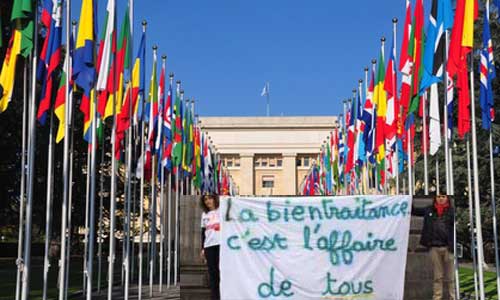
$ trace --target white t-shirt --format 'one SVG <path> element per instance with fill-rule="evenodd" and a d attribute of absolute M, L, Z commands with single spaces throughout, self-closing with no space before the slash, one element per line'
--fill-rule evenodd
<path fill-rule="evenodd" d="M 219 245 L 220 237 L 220 228 L 219 209 L 217 209 L 202 213 L 201 222 L 201 227 L 205 229 L 205 235 L 204 248 L 207 248 L 213 246 Z"/>

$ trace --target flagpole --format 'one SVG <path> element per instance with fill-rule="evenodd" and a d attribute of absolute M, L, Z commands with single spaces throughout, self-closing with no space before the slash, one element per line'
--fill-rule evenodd
<path fill-rule="evenodd" d="M 160 233 L 159 272 L 159 290 L 160 294 L 162 293 L 163 283 L 163 261 L 164 249 L 163 245 L 164 235 L 164 200 L 165 168 L 162 164 L 161 159 L 158 163 L 161 168 L 160 173 Z M 167 56 L 162 54 L 162 71 L 164 71 L 166 67 L 166 62 Z M 159 144 L 163 147 L 163 143 L 165 143 L 165 140 L 163 140 L 163 133 L 158 137 L 164 142 Z M 162 110 L 165 111 L 166 102 L 163 102 L 161 106 Z M 159 120 L 158 127 L 163 126 L 163 120 Z M 166 91 L 162 91 L 163 95 Z M 162 153 L 162 155 L 166 155 L 166 153 Z M 162 101 L 162 98 L 157 100 Z M 159 82 L 160 86 L 163 84 Z M 165 118 L 165 116 L 161 115 Z"/>
<path fill-rule="evenodd" d="M 90 183 L 91 179 L 90 176 L 91 154 L 90 145 L 87 145 L 87 164 L 86 173 L 87 171 L 86 178 L 86 191 L 85 208 L 85 212 L 84 245 L 83 268 L 83 294 L 85 295 L 86 291 L 87 277 L 87 262 L 88 228 L 88 216 L 89 212 L 88 205 L 89 207 L 90 187 Z"/>
<path fill-rule="evenodd" d="M 135 241 L 135 233 L 131 238 L 131 233 L 134 232 L 134 227 L 131 228 L 132 193 L 135 197 L 135 193 L 132 192 L 132 165 L 133 155 L 132 140 L 134 139 L 133 134 L 132 120 L 133 108 L 132 103 L 132 99 L 133 93 L 131 88 L 129 94 L 130 99 L 129 114 L 129 120 L 130 124 L 128 130 L 130 131 L 128 143 L 130 160 L 126 170 L 129 170 L 128 179 L 129 188 L 128 205 L 128 235 L 127 254 L 128 256 L 126 268 L 127 274 L 127 279 L 129 283 L 133 279 L 134 269 L 133 271 L 134 263 Z M 134 0 L 129 0 L 129 13 L 130 35 L 130 40 L 133 41 L 134 33 Z M 132 82 L 133 62 L 133 58 L 134 57 L 130 56 L 129 64 L 130 80 L 131 84 Z M 134 46 L 131 46 L 132 51 Z M 135 208 L 135 204 L 133 207 Z"/>
<path fill-rule="evenodd" d="M 93 108 L 92 125 L 91 123 L 92 133 L 91 142 L 92 140 L 91 149 L 92 154 L 91 157 L 91 168 L 90 170 L 91 174 L 89 216 L 89 230 L 88 253 L 89 257 L 87 261 L 88 266 L 87 269 L 87 292 L 86 296 L 87 300 L 92 300 L 92 287 L 94 252 L 95 220 L 95 200 L 96 184 L 95 180 L 96 166 L 97 136 L 97 113 L 96 115 L 97 108 L 95 90 L 90 91 L 93 95 L 91 96 Z"/>
<path fill-rule="evenodd" d="M 102 249 L 103 237 L 102 239 L 103 233 L 103 209 L 104 187 L 104 177 L 105 167 L 104 162 L 105 158 L 104 143 L 101 146 L 101 155 L 100 166 L 101 170 L 100 175 L 100 183 L 99 202 L 99 206 L 98 241 L 98 270 L 97 291 L 99 295 L 101 291 L 101 283 L 102 261 Z M 113 153 L 113 150 L 110 152 Z"/>
<path fill-rule="evenodd" d="M 267 105 L 266 109 L 267 107 L 266 113 L 268 118 L 270 115 L 270 95 L 269 82 L 266 82 L 267 91 L 266 95 L 267 101 Z"/>
<path fill-rule="evenodd" d="M 138 165 L 141 166 L 140 173 L 140 197 L 139 195 L 140 209 L 139 225 L 140 227 L 139 234 L 140 238 L 139 243 L 139 251 L 138 255 L 139 263 L 138 290 L 138 300 L 142 300 L 142 293 L 143 271 L 143 249 L 144 227 L 144 186 L 145 182 L 144 178 L 145 154 L 144 156 L 145 146 L 144 136 L 145 134 L 145 125 L 143 120 L 143 116 L 141 116 L 140 129 L 140 152 Z M 142 103 L 141 111 L 144 115 L 144 92 L 138 96 L 142 98 L 141 105 Z M 143 20 L 142 23 L 142 29 L 144 35 L 146 31 L 147 21 Z M 141 70 L 142 73 L 146 70 Z"/>
<path fill-rule="evenodd" d="M 171 288 L 170 287 L 171 279 L 171 220 L 172 214 L 171 210 L 172 192 L 172 172 L 173 168 L 171 168 L 171 169 L 168 173 L 168 217 L 167 234 L 167 238 L 168 242 L 167 247 L 168 256 L 167 261 L 167 289 Z M 170 86 L 174 85 L 173 84 L 174 73 L 170 73 L 169 76 Z M 176 125 L 171 123 L 170 125 L 172 130 L 172 126 Z M 173 142 L 173 137 L 172 135 L 171 139 Z M 173 106 L 171 104 L 171 110 Z M 171 97 L 173 97 L 172 94 Z"/>
<path fill-rule="evenodd" d="M 153 149 L 151 149 L 151 173 L 150 186 L 151 190 L 150 217 L 150 235 L 151 253 L 149 261 L 149 280 L 150 298 L 153 294 L 153 279 L 155 267 L 156 251 L 156 234 L 157 230 L 156 225 L 156 207 L 157 203 L 156 186 L 155 163 L 155 156 L 153 153 Z M 148 128 L 148 143 L 149 141 L 149 135 L 150 133 L 152 138 L 153 136 L 154 125 Z M 156 57 L 157 50 L 157 46 L 155 44 L 152 49 L 153 49 L 153 56 Z M 153 111 L 153 102 L 151 99 L 150 107 L 150 111 Z M 154 120 L 149 119 L 150 124 L 154 124 Z M 152 113 L 150 113 L 150 118 L 152 118 Z M 151 97 L 155 97 L 152 94 Z M 151 86 L 150 89 L 153 90 Z M 155 64 L 156 66 L 156 59 Z M 156 82 L 153 83 L 156 84 Z"/>
<path fill-rule="evenodd" d="M 345 159 L 345 155 L 344 155 L 347 148 L 347 144 L 346 127 L 346 119 L 345 117 L 342 123 L 342 129 L 344 137 L 345 142 L 344 143 L 344 150 L 342 154 L 343 158 L 343 168 L 342 172 L 343 176 L 343 194 L 346 195 L 347 195 L 347 184 L 346 169 L 345 167 L 346 163 Z M 347 100 L 343 100 L 343 115 L 346 116 L 347 116 L 346 108 Z"/>
<path fill-rule="evenodd" d="M 29 130 L 28 159 L 28 168 L 27 172 L 28 176 L 27 197 L 26 208 L 26 213 L 25 232 L 26 236 L 24 242 L 24 270 L 22 278 L 21 300 L 27 300 L 29 296 L 29 285 L 31 266 L 31 242 L 33 195 L 35 154 L 36 140 L 36 75 L 38 40 L 38 14 L 34 13 L 34 42 L 32 60 L 31 98 L 30 101 Z M 38 0 L 35 0 L 35 7 L 38 7 Z"/>
<path fill-rule="evenodd" d="M 43 284 L 42 299 L 45 300 L 47 299 L 47 295 L 48 273 L 50 266 L 48 255 L 49 251 L 49 242 L 51 235 L 52 210 L 53 202 L 53 178 L 54 174 L 53 169 L 53 163 L 54 153 L 53 155 L 54 141 L 53 131 L 54 123 L 54 109 L 51 109 L 50 116 L 50 121 L 48 153 L 47 179 L 46 200 L 46 217 L 45 236 L 44 263 L 43 280 Z"/>
<path fill-rule="evenodd" d="M 112 100 L 112 106 L 113 122 L 111 136 L 111 176 L 110 199 L 110 207 L 109 216 L 110 220 L 109 241 L 108 272 L 108 300 L 112 300 L 112 296 L 114 271 L 114 266 L 116 247 L 115 235 L 116 217 L 116 159 L 115 155 L 116 143 L 117 115 L 116 109 L 117 97 L 116 93 L 118 84 L 117 82 L 118 78 L 116 57 L 113 57 L 113 73 L 109 75 L 112 76 L 113 93 Z M 116 23 L 116 17 L 112 19 L 114 23 L 113 28 L 117 28 Z"/>
<path fill-rule="evenodd" d="M 363 162 L 363 175 L 365 182 L 366 187 L 365 188 L 365 194 L 368 194 L 368 192 L 370 188 L 370 179 L 368 169 L 368 159 L 366 156 Z M 369 68 L 365 66 L 364 70 L 365 78 L 365 103 L 368 96 L 368 72 Z M 365 155 L 366 153 L 366 144 L 365 146 Z M 368 135 L 368 132 L 364 133 Z"/>
<path fill-rule="evenodd" d="M 175 235 L 174 258 L 174 286 L 177 286 L 178 268 L 178 261 L 179 239 L 179 203 L 182 186 L 178 187 L 182 181 L 182 172 L 180 172 L 180 165 L 177 169 L 177 173 L 176 180 L 177 182 L 176 187 L 176 191 L 175 214 Z M 181 105 L 184 98 L 184 92 L 182 89 L 180 92 L 180 101 Z M 179 86 L 181 81 L 178 81 Z"/>
<path fill-rule="evenodd" d="M 396 187 L 396 195 L 399 195 L 400 191 L 399 174 L 399 158 L 397 130 L 396 129 L 395 142 L 395 159 L 397 163 L 396 166 L 393 166 L 396 182 L 395 181 Z M 397 50 L 397 27 L 398 19 L 393 17 L 393 38 L 394 44 L 393 48 L 394 60 L 394 64 L 396 64 Z M 394 72 L 394 89 L 393 94 L 395 98 L 394 100 L 396 105 L 397 91 L 397 72 Z M 394 110 L 394 114 L 395 120 L 392 122 L 398 122 L 397 117 L 399 115 L 399 111 Z M 394 107 L 399 110 L 399 107 Z"/>
<path fill-rule="evenodd" d="M 498 240 L 497 221 L 496 197 L 495 196 L 495 177 L 493 149 L 493 140 L 492 125 L 490 121 L 489 138 L 489 144 L 490 166 L 490 173 L 491 195 L 492 219 L 493 232 L 494 244 L 495 256 L 496 276 L 497 294 L 497 298 L 500 299 L 500 264 Z M 486 0 L 486 15 L 487 19 L 483 20 L 489 22 L 489 0 Z"/>
<path fill-rule="evenodd" d="M 66 286 L 65 282 L 66 266 L 67 261 L 66 252 L 67 243 L 66 242 L 67 222 L 69 195 L 69 191 L 71 182 L 69 182 L 69 154 L 70 140 L 69 140 L 71 124 L 71 115 L 72 99 L 70 96 L 70 82 L 72 58 L 69 56 L 68 63 L 65 67 L 66 77 L 66 89 L 65 94 L 66 98 L 65 111 L 65 125 L 64 129 L 65 133 L 63 156 L 63 196 L 61 224 L 61 251 L 59 265 L 60 263 L 59 280 L 59 300 L 64 300 L 66 295 Z M 70 21 L 71 1 L 68 0 L 66 6 L 66 39 L 67 55 L 70 55 Z M 76 25 L 75 20 L 71 24 Z"/>
<path fill-rule="evenodd" d="M 435 167 L 436 185 L 436 195 L 440 195 L 440 185 L 439 168 L 439 159 L 437 155 L 435 157 Z"/>
<path fill-rule="evenodd" d="M 69 186 L 68 197 L 68 230 L 67 228 L 68 234 L 67 242 L 66 263 L 67 269 L 69 269 L 70 265 L 71 236 L 72 230 L 72 202 L 73 180 L 73 173 L 74 141 L 74 137 L 72 129 L 70 129 L 70 134 L 69 135 L 70 140 L 69 159 L 69 181 L 68 188 Z M 65 285 L 65 300 L 67 300 L 68 294 L 69 272 L 66 272 Z M 74 116 L 74 107 L 75 106 L 71 105 L 70 110 L 70 119 Z M 73 94 L 72 91 L 69 97 L 72 104 L 73 102 Z M 75 36 L 76 22 L 73 26 L 73 36 Z M 70 128 L 72 127 L 72 121 L 70 120 Z"/>
<path fill-rule="evenodd" d="M 19 212 L 18 242 L 18 249 L 16 263 L 17 268 L 16 277 L 16 290 L 15 292 L 16 296 L 15 300 L 19 300 L 21 295 L 21 278 L 23 266 L 22 256 L 23 250 L 23 236 L 24 214 L 25 194 L 26 154 L 26 145 L 27 139 L 26 135 L 27 119 L 27 104 L 28 100 L 27 89 L 28 81 L 27 77 L 28 69 L 28 64 L 25 60 L 23 68 L 23 106 L 22 129 L 21 172 L 20 184 L 19 205 L 20 205 Z"/>
<path fill-rule="evenodd" d="M 376 104 L 374 103 L 373 107 L 373 111 L 372 118 L 373 116 L 372 122 L 373 132 L 372 137 L 373 137 L 372 141 L 374 145 L 375 144 L 376 136 L 376 129 L 377 131 L 376 124 L 376 120 L 375 116 L 376 112 Z M 379 194 L 378 179 L 378 175 L 377 164 L 376 161 L 374 166 L 372 166 L 375 170 L 375 175 L 373 179 L 374 186 L 376 195 L 377 194 Z M 372 59 L 372 70 L 375 74 L 376 65 L 377 61 L 376 59 Z M 375 149 L 375 146 L 373 146 L 372 151 L 376 150 Z"/>
<path fill-rule="evenodd" d="M 473 174 L 474 178 L 474 193 L 475 215 L 477 229 L 478 261 L 479 285 L 480 295 L 480 299 L 483 300 L 485 299 L 483 266 L 484 259 L 483 248 L 482 225 L 480 207 L 479 182 L 477 150 L 476 124 L 475 111 L 474 79 L 473 56 L 471 52 L 470 59 L 470 82 L 471 86 L 470 91 L 471 95 L 471 111 L 472 133 Z"/>
<path fill-rule="evenodd" d="M 428 139 L 427 130 L 427 114 L 426 110 L 427 100 L 427 91 L 425 91 L 421 99 L 423 101 L 422 106 L 423 118 L 422 116 L 423 130 L 423 138 L 424 170 L 424 193 L 425 195 L 429 195 L 428 183 L 428 148 L 427 137 Z"/>
<path fill-rule="evenodd" d="M 470 225 L 471 243 L 471 253 L 473 260 L 474 287 L 475 293 L 475 300 L 478 300 L 479 295 L 478 294 L 478 280 L 477 267 L 476 248 L 474 230 L 475 230 L 473 212 L 472 188 L 471 170 L 470 153 L 470 148 L 469 135 L 466 139 L 467 166 L 468 184 L 469 218 Z"/>

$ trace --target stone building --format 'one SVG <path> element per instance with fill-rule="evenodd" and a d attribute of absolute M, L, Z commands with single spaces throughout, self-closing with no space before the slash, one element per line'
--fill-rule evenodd
<path fill-rule="evenodd" d="M 298 189 L 313 162 L 319 153 L 321 145 L 327 138 L 337 122 L 337 116 L 313 116 L 311 117 L 200 117 L 200 126 L 203 132 L 207 133 L 234 181 L 240 195 L 298 195 Z"/>

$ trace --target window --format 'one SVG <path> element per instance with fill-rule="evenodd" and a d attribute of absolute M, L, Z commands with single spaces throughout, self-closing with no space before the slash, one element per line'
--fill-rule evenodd
<path fill-rule="evenodd" d="M 310 160 L 309 157 L 304 157 L 304 161 L 303 166 L 308 167 L 309 167 Z"/>
<path fill-rule="evenodd" d="M 276 167 L 276 158 L 270 158 L 269 161 L 269 167 Z"/>
<path fill-rule="evenodd" d="M 255 167 L 264 168 L 281 168 L 283 163 L 281 155 L 275 154 L 262 154 L 255 157 Z"/>
<path fill-rule="evenodd" d="M 297 158 L 296 161 L 296 165 L 297 167 L 301 167 L 302 165 L 302 158 Z"/>
<path fill-rule="evenodd" d="M 229 168 L 233 167 L 240 167 L 240 160 L 239 155 L 229 154 L 227 154 L 222 157 L 221 156 L 221 161 L 224 166 Z"/>
<path fill-rule="evenodd" d="M 263 176 L 262 179 L 262 187 L 265 188 L 273 188 L 274 186 L 274 176 Z"/>
<path fill-rule="evenodd" d="M 260 167 L 260 159 L 256 159 L 254 163 L 255 168 L 256 167 Z"/>

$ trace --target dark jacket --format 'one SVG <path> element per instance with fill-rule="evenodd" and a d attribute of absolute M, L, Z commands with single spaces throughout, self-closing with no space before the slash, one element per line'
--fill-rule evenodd
<path fill-rule="evenodd" d="M 438 218 L 436 209 L 433 205 L 422 208 L 418 208 L 412 205 L 412 215 L 424 217 L 424 221 L 423 228 L 421 233 L 421 237 L 420 244 L 428 248 L 432 247 L 432 239 L 433 223 L 436 218 Z M 454 245 L 453 241 L 454 233 L 454 208 L 450 206 L 443 214 L 442 218 L 445 218 L 445 221 L 447 233 L 447 244 L 449 251 L 453 252 Z"/>

